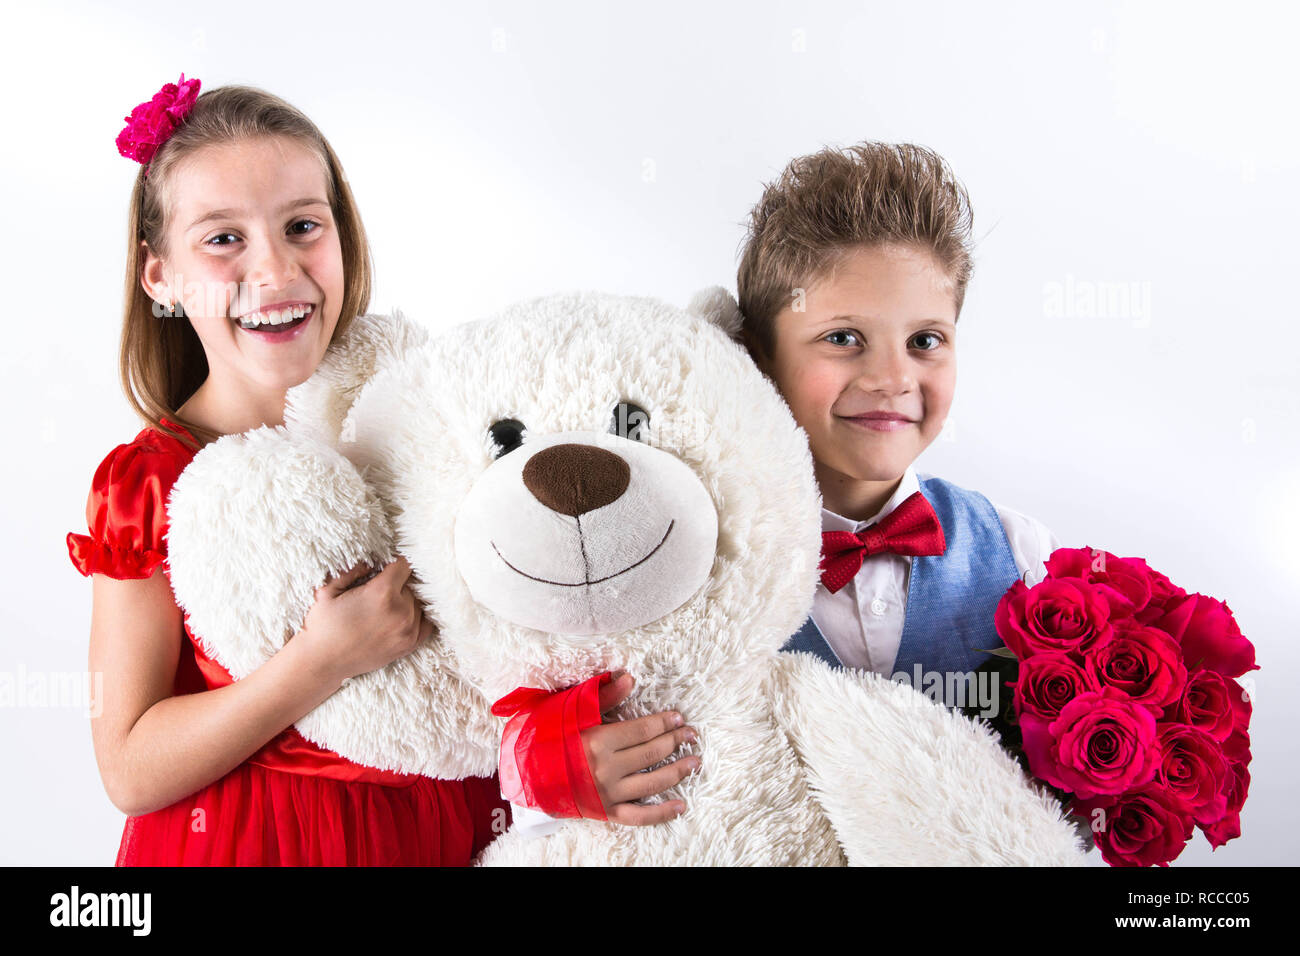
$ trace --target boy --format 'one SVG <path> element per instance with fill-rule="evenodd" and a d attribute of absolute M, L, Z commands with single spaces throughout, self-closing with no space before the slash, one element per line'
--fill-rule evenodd
<path fill-rule="evenodd" d="M 737 278 L 746 345 L 760 368 L 773 380 L 807 434 L 823 499 L 823 572 L 809 620 L 783 649 L 814 652 L 833 666 L 863 668 L 907 682 L 933 698 L 991 718 L 1001 707 L 999 682 L 987 672 L 988 650 L 1002 645 L 992 625 L 997 601 L 1018 577 L 1035 584 L 1046 573 L 1042 563 L 1059 544 L 1042 524 L 938 478 L 918 478 L 913 462 L 941 431 L 955 391 L 955 327 L 971 272 L 969 198 L 943 159 L 925 147 L 867 142 L 845 150 L 829 149 L 793 160 L 755 206 Z"/>

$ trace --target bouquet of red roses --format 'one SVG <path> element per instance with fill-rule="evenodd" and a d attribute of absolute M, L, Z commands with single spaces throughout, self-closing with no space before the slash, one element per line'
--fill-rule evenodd
<path fill-rule="evenodd" d="M 1198 826 L 1215 848 L 1240 835 L 1239 815 L 1249 788 L 1251 700 L 1236 678 L 1256 668 L 1254 646 L 1241 633 L 1227 605 L 1201 594 L 1189 594 L 1141 560 L 1090 549 L 1057 549 L 1046 563 L 1048 576 L 1033 588 L 1016 581 L 997 606 L 994 623 L 1008 653 L 1018 660 L 1013 705 L 1027 767 L 1034 776 L 1070 796 L 1069 811 L 1088 820 L 1104 860 L 1111 865 L 1164 865 L 1178 856 Z"/>

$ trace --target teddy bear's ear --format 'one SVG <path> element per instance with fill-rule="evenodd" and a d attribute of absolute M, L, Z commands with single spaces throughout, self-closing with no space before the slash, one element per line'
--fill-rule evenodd
<path fill-rule="evenodd" d="M 285 422 L 290 431 L 311 435 L 337 446 L 345 418 L 364 385 L 379 372 L 405 353 L 426 343 L 431 338 L 426 328 L 408 319 L 397 309 L 391 315 L 367 314 L 356 317 L 341 338 L 332 343 L 314 374 L 305 382 L 287 391 L 285 407 Z"/>
<path fill-rule="evenodd" d="M 743 317 L 736 300 L 727 290 L 719 286 L 714 286 L 699 291 L 691 299 L 686 308 L 687 312 L 705 319 L 718 326 L 732 339 L 740 341 L 743 323 Z"/>

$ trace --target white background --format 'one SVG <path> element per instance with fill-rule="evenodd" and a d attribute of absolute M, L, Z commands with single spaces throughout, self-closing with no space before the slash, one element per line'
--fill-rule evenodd
<path fill-rule="evenodd" d="M 484 315 L 518 298 L 576 287 L 655 295 L 681 304 L 702 285 L 733 285 L 744 220 L 762 188 L 793 155 L 869 138 L 926 143 L 947 157 L 972 192 L 978 241 L 976 270 L 959 327 L 959 387 L 949 429 L 919 465 L 1048 523 L 1065 543 L 1146 557 L 1184 587 L 1226 599 L 1258 649 L 1251 791 L 1240 839 L 1212 854 L 1199 833 L 1177 864 L 1293 864 L 1296 856 L 1296 586 L 1300 573 L 1300 463 L 1297 454 L 1297 159 L 1295 14 L 1282 5 L 1097 4 L 1079 12 L 1034 4 L 752 3 L 546 4 L 59 3 L 3 12 L 3 260 L 8 309 L 0 382 L 5 415 L 3 675 L 43 679 L 85 671 L 92 588 L 69 564 L 64 535 L 85 530 L 84 504 L 96 464 L 140 429 L 119 392 L 117 364 L 127 204 L 135 167 L 112 144 L 128 111 L 183 71 L 209 87 L 238 82 L 261 86 L 295 103 L 318 123 L 343 159 L 372 239 L 378 282 L 372 310 L 398 306 L 435 329 Z M 124 819 L 105 798 L 81 709 L 0 705 L 0 863 L 103 864 L 113 860 Z M 1128 311 L 1088 305 L 1082 295 L 1125 289 L 1136 293 Z"/>

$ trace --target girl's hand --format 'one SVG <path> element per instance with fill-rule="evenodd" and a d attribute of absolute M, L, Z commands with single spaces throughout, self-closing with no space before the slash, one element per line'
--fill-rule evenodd
<path fill-rule="evenodd" d="M 588 764 L 608 819 L 612 822 L 632 826 L 643 826 L 669 821 L 686 810 L 684 801 L 676 800 L 645 806 L 632 802 L 657 795 L 675 785 L 700 766 L 699 756 L 689 756 L 673 761 L 651 772 L 641 772 L 670 756 L 683 743 L 696 741 L 696 735 L 677 712 L 667 711 L 633 720 L 606 723 L 583 730 L 581 735 Z M 631 675 L 622 674 L 598 690 L 601 713 L 611 710 L 631 693 L 635 682 Z"/>
<path fill-rule="evenodd" d="M 331 683 L 341 684 L 345 679 L 375 670 L 414 651 L 420 642 L 434 633 L 435 627 L 426 617 L 408 582 L 412 572 L 406 559 L 400 556 L 377 573 L 366 563 L 360 563 L 316 589 L 316 599 L 294 639 L 303 642 L 310 648 L 312 659 Z"/>

